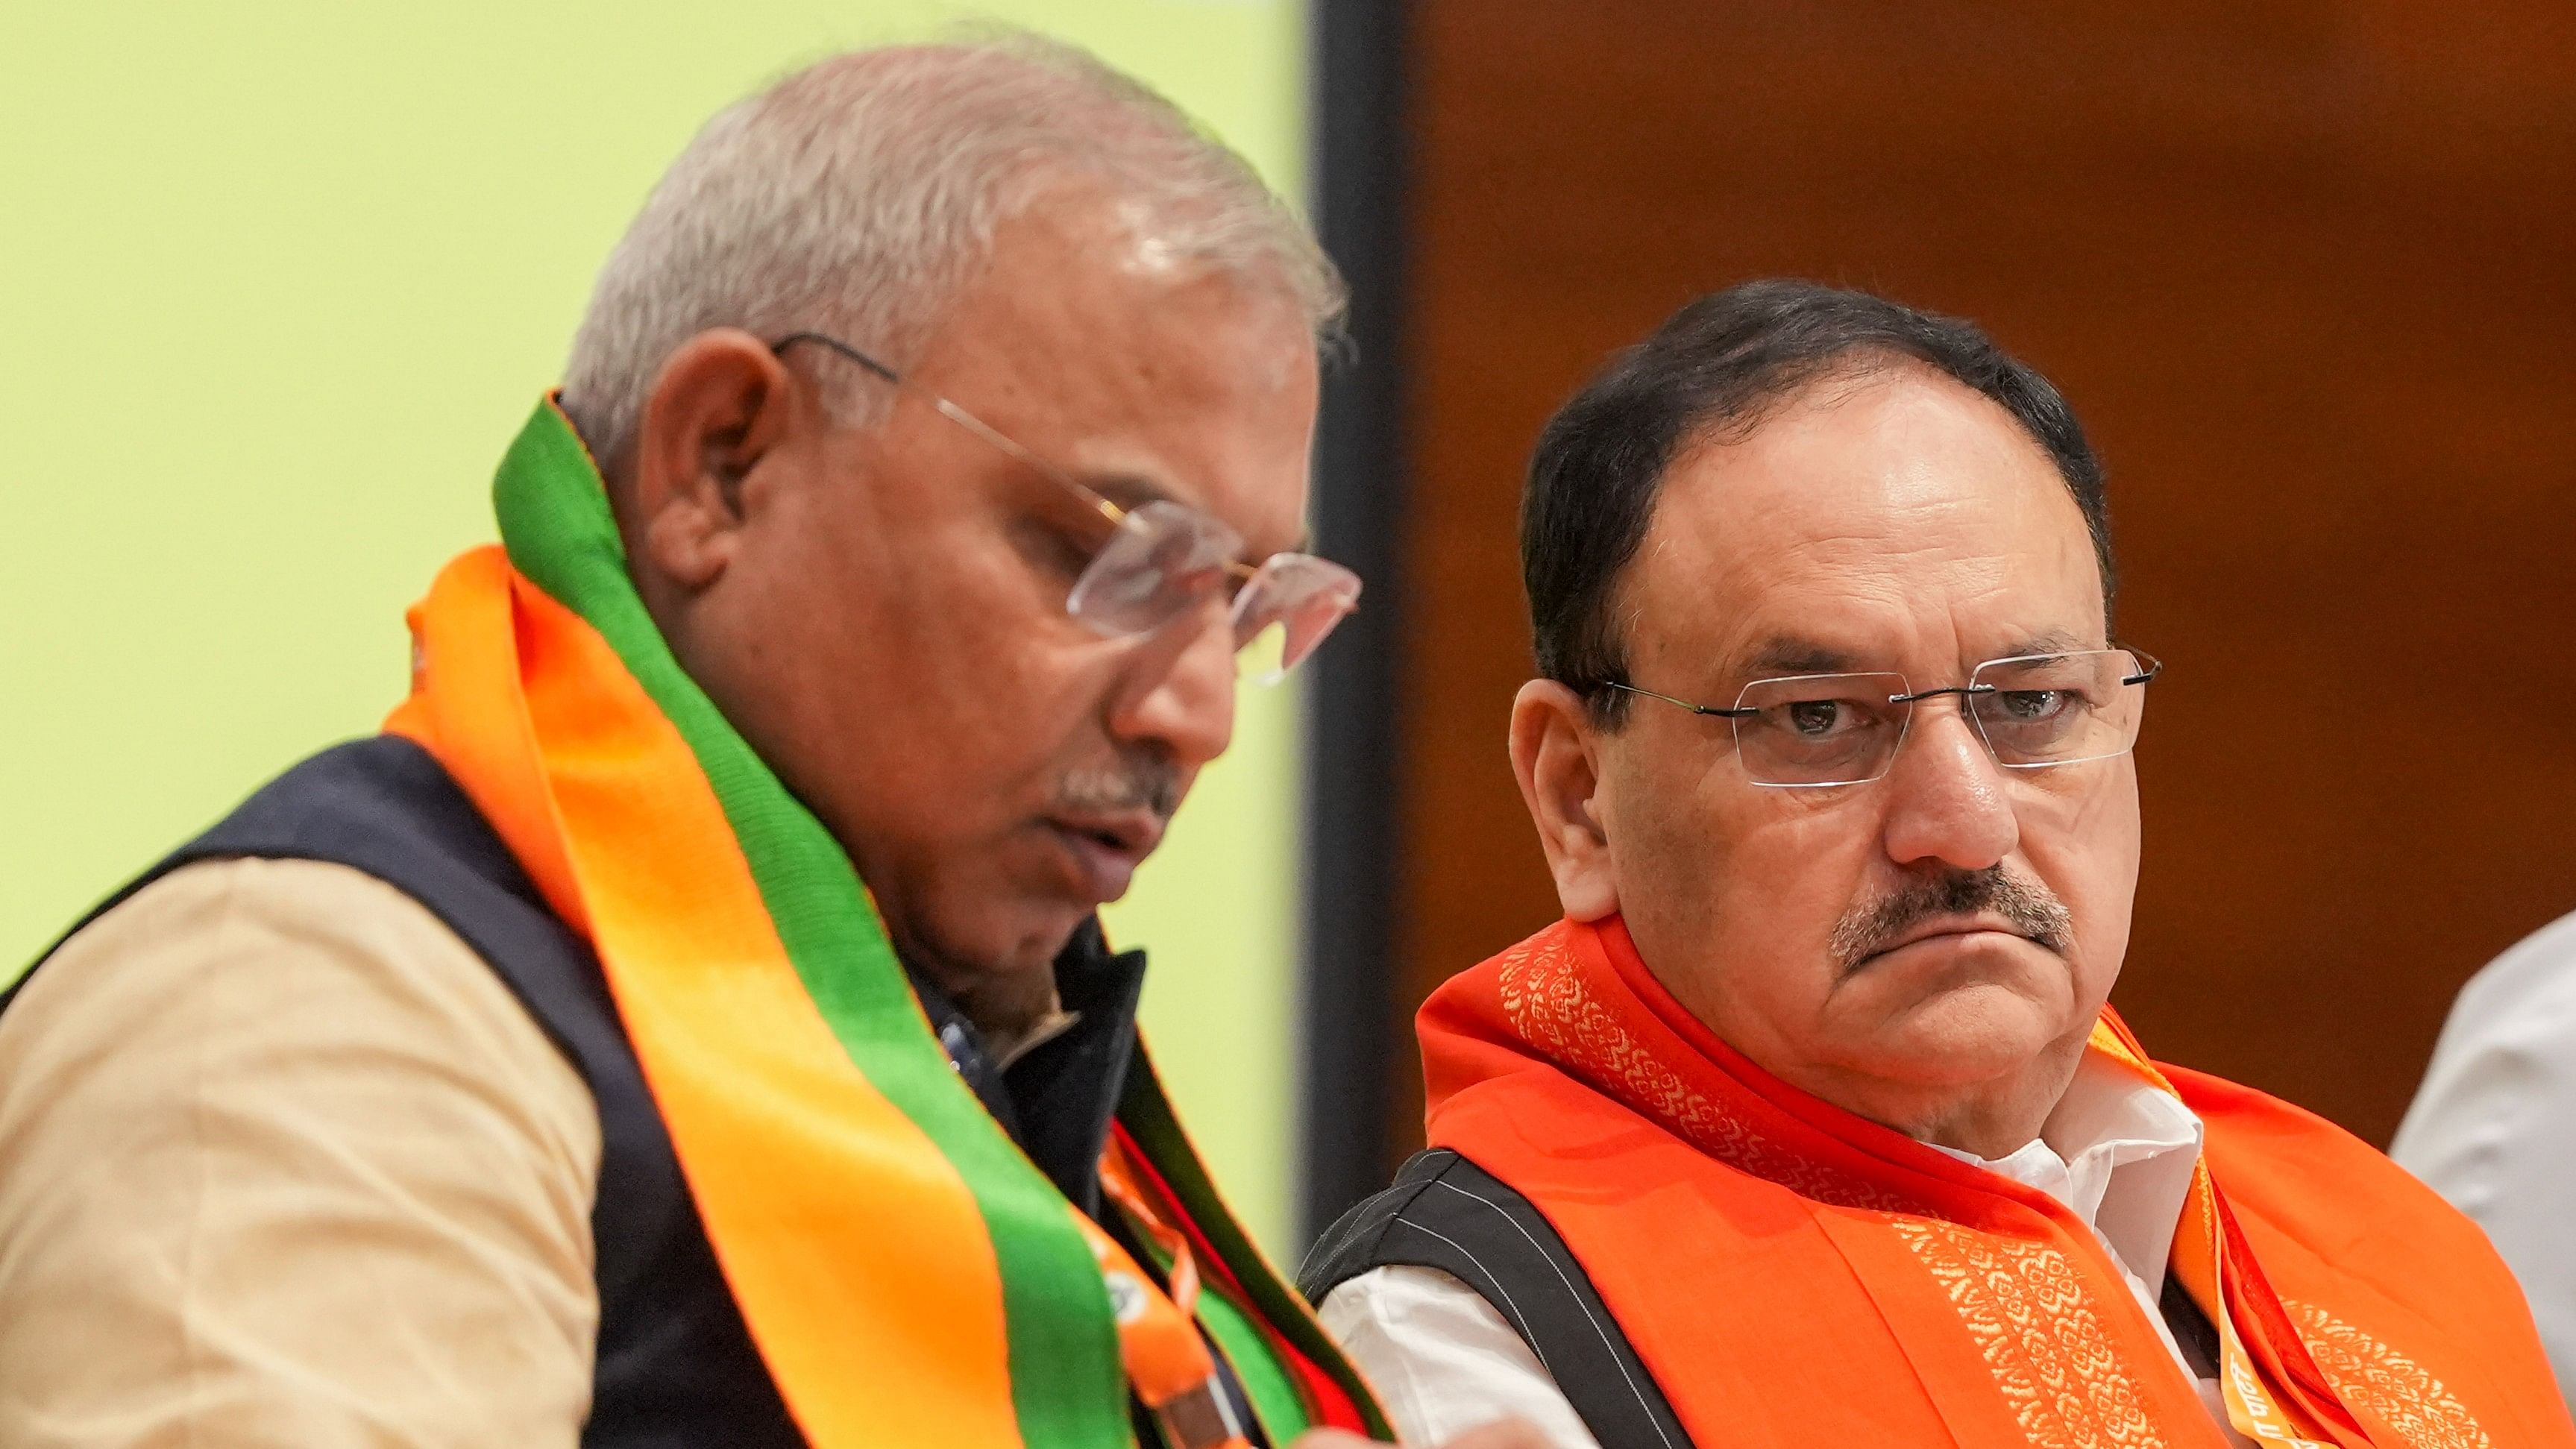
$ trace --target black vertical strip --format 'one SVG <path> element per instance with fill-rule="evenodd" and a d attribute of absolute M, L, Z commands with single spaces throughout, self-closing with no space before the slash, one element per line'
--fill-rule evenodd
<path fill-rule="evenodd" d="M 1327 370 L 1316 450 L 1315 528 L 1323 552 L 1356 568 L 1366 582 L 1362 607 L 1308 666 L 1303 941 L 1302 1238 L 1309 1239 L 1387 1181 L 1392 1072 L 1412 1068 L 1396 1016 L 1394 951 L 1400 906 L 1399 799 L 1402 574 L 1406 484 L 1402 377 L 1406 17 L 1404 0 L 1311 0 L 1310 125 L 1314 207 L 1321 237 L 1350 287 L 1350 352 Z"/>

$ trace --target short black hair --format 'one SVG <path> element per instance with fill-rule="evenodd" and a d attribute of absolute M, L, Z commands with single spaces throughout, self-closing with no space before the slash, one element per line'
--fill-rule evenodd
<path fill-rule="evenodd" d="M 2115 583 L 2101 465 L 2065 398 L 2043 375 L 2007 354 L 1972 322 L 1916 310 L 1875 295 L 1799 280 L 1749 281 L 1683 306 L 1645 341 L 1621 353 L 1549 420 L 1533 453 L 1521 509 L 1522 563 L 1539 671 L 1585 696 L 1596 720 L 1614 728 L 1624 717 L 1625 693 L 1608 686 L 1625 680 L 1625 640 L 1611 617 L 1616 586 L 1648 532 L 1664 473 L 1685 445 L 1707 438 L 1746 437 L 1779 405 L 1814 383 L 1895 363 L 1918 362 L 2001 405 L 2049 455 L 2086 520 L 2100 568 L 2107 608 Z"/>

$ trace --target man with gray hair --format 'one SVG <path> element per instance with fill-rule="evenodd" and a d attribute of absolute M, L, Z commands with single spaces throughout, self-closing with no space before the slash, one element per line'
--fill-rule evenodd
<path fill-rule="evenodd" d="M 1358 580 L 1299 549 L 1320 337 L 1341 305 L 1329 262 L 1242 162 L 1149 92 L 1073 50 L 1011 38 L 828 59 L 715 118 L 669 172 L 605 268 L 566 373 L 504 457 L 493 491 L 502 542 L 452 561 L 413 612 L 413 689 L 379 734 L 308 759 L 89 916 L 0 998 L 0 1440 L 13 1445 L 1319 1445 L 1386 1428 L 1367 1390 L 1221 1205 L 1162 1094 L 1133 1027 L 1143 956 L 1109 951 L 1096 924 L 1230 730 L 1238 671 L 1292 668 L 1356 602 Z"/>

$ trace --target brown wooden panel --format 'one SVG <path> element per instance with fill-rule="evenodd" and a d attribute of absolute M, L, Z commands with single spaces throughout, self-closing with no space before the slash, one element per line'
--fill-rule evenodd
<path fill-rule="evenodd" d="M 1513 526 L 1521 468 L 1540 421 L 1604 357 L 1692 295 L 1760 274 L 1814 275 L 1977 318 L 2070 393 L 2108 459 L 2123 572 L 2122 633 L 2168 659 L 2141 749 L 2149 850 L 2121 1004 L 2159 1054 L 2279 1091 L 2383 1142 L 2404 1108 L 2453 991 L 2478 964 L 2576 902 L 2576 529 L 2576 267 L 2576 15 L 2560 0 L 2494 0 L 2482 5 L 2185 0 L 2180 3 L 1677 3 L 1673 0 L 1422 0 L 1416 10 L 1411 438 L 1418 469 L 1408 563 L 1405 1000 L 1549 919 L 1554 900 L 1502 754 L 1507 701 L 1530 670 Z"/>

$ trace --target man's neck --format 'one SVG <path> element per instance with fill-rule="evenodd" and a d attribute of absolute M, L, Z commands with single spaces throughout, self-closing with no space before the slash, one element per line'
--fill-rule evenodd
<path fill-rule="evenodd" d="M 1862 1111 L 1918 1140 L 1993 1161 L 2007 1157 L 2039 1139 L 2050 1116 L 2064 1098 L 2081 1060 L 2083 1039 L 2078 1038 L 2071 1049 L 2053 1048 L 2021 1071 L 1966 1091 L 1933 1097 L 1884 1116 Z"/>
<path fill-rule="evenodd" d="M 1079 1014 L 1064 1009 L 1059 996 L 1051 989 L 1041 1014 L 1025 1021 L 998 1029 L 977 1022 L 977 1029 L 983 1035 L 987 1052 L 997 1068 L 1006 1069 L 1030 1051 L 1061 1034 L 1079 1021 Z"/>
<path fill-rule="evenodd" d="M 1011 1055 L 1010 1046 L 1041 1031 L 1062 1011 L 1052 968 L 1032 972 L 996 973 L 958 970 L 945 963 L 918 963 L 916 968 L 944 993 L 984 1040 L 991 1054 L 997 1058 Z"/>
<path fill-rule="evenodd" d="M 2049 1111 L 2055 1104 L 2054 1097 L 2036 1111 L 2018 1102 L 2008 1109 L 1977 1103 L 1961 1104 L 1940 1115 L 1908 1124 L 1887 1123 L 1924 1142 L 1994 1162 L 2009 1156 L 2039 1139 Z"/>
<path fill-rule="evenodd" d="M 1060 1029 L 1063 1013 L 1053 958 L 1030 966 L 997 967 L 958 961 L 897 936 L 893 943 L 908 972 L 937 990 L 975 1029 L 991 1058 L 998 1062 L 1018 1056 L 1020 1051 Z"/>
<path fill-rule="evenodd" d="M 1820 1100 L 1921 1141 L 1991 1161 L 2006 1157 L 2040 1138 L 2046 1123 L 2064 1097 L 2081 1062 L 2087 1036 L 2076 1036 L 2051 1046 L 2013 1072 L 1978 1082 L 1934 1088 L 1879 1078 L 1841 1069 L 1824 1072 L 1774 1069 L 1774 1074 Z"/>

